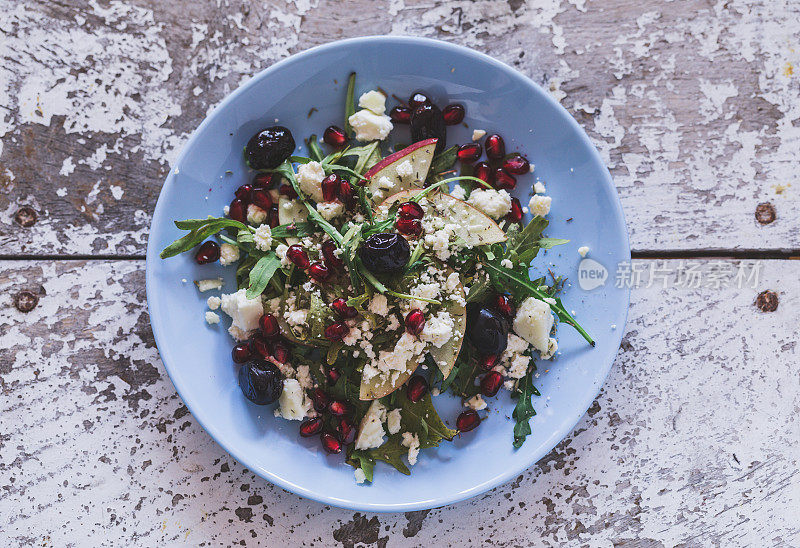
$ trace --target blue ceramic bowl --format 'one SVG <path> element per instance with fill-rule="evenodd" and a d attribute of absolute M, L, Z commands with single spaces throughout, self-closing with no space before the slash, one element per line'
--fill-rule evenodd
<path fill-rule="evenodd" d="M 629 303 L 629 290 L 614 287 L 614 270 L 619 262 L 631 260 L 626 227 L 613 183 L 595 148 L 572 117 L 540 87 L 508 66 L 472 50 L 439 41 L 404 37 L 366 37 L 332 43 L 297 54 L 264 70 L 224 100 L 195 131 L 166 180 L 155 209 L 147 253 L 147 297 L 154 335 L 167 371 L 187 407 L 209 434 L 237 460 L 265 479 L 295 493 L 328 504 L 365 511 L 409 511 L 440 506 L 469 498 L 510 480 L 541 458 L 571 431 L 597 395 L 618 350 Z M 555 361 L 539 363 L 541 397 L 533 398 L 538 415 L 531 420 L 533 433 L 519 451 L 512 448 L 512 403 L 506 390 L 490 402 L 489 418 L 476 429 L 435 450 L 425 450 L 408 477 L 379 462 L 373 484 L 356 485 L 351 467 L 340 456 L 326 456 L 316 439 L 299 439 L 297 423 L 273 418 L 273 408 L 251 405 L 240 393 L 230 355 L 232 341 L 226 332 L 227 322 L 212 328 L 204 323 L 205 300 L 211 293 L 199 294 L 192 280 L 223 276 L 227 293 L 235 290 L 234 269 L 196 265 L 190 254 L 161 261 L 159 251 L 182 234 L 174 225 L 173 220 L 219 215 L 237 187 L 253 177 L 242 161 L 242 148 L 253 133 L 278 121 L 292 130 L 297 142 L 331 124 L 342 125 L 346 78 L 351 71 L 357 71 L 357 95 L 377 86 L 403 98 L 416 89 L 424 89 L 439 106 L 460 101 L 466 107 L 468 127 L 449 127 L 448 143 L 470 142 L 473 127 L 505 135 L 507 151 L 523 151 L 536 167 L 535 176 L 545 182 L 553 203 L 549 236 L 571 239 L 570 243 L 538 256 L 532 271 L 536 276 L 550 268 L 577 282 L 580 245 L 590 246 L 590 256 L 609 270 L 605 284 L 588 292 L 570 283 L 562 299 L 598 343 L 592 349 L 567 325 L 558 328 L 560 352 Z M 441 415 L 452 426 L 461 408 L 458 399 L 446 395 L 435 399 Z M 535 175 L 521 176 L 515 194 L 527 205 Z M 392 137 L 408 143 L 407 128 L 399 128 Z"/>

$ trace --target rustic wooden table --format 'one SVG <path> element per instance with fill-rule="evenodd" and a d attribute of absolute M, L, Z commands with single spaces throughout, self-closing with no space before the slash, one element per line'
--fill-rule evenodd
<path fill-rule="evenodd" d="M 791 0 L 568 0 L 447 1 L 221 0 L 210 1 L 0 0 L 0 389 L 0 545 L 388 545 L 588 545 L 593 546 L 800 545 L 800 349 L 800 263 L 789 259 L 800 254 L 800 180 L 800 4 Z M 252 74 L 289 54 L 339 38 L 385 33 L 427 36 L 471 46 L 508 63 L 552 91 L 588 132 L 612 170 L 627 217 L 636 266 L 671 272 L 666 282 L 635 284 L 626 334 L 614 367 L 599 397 L 572 433 L 545 458 L 510 483 L 473 500 L 445 508 L 404 514 L 366 515 L 320 505 L 274 487 L 235 462 L 200 429 L 180 401 L 159 360 L 148 321 L 144 288 L 144 255 L 150 216 L 170 161 L 207 111 Z M 755 276 L 735 283 L 712 272 L 743 268 Z M 703 277 L 677 278 L 692 269 Z"/>

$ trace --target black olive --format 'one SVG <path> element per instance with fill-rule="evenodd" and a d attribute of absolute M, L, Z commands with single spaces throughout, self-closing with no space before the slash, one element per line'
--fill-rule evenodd
<path fill-rule="evenodd" d="M 426 103 L 416 108 L 412 113 L 410 124 L 412 141 L 416 142 L 432 138 L 438 139 L 436 147 L 436 153 L 441 152 L 446 147 L 446 125 L 441 110 L 435 105 Z"/>
<path fill-rule="evenodd" d="M 287 159 L 293 152 L 295 148 L 295 142 L 291 133 L 287 128 L 280 126 L 274 126 L 262 130 L 253 136 L 249 141 L 245 149 L 245 157 L 250 167 L 254 169 L 274 169 Z"/>
<path fill-rule="evenodd" d="M 506 320 L 499 314 L 487 306 L 471 302 L 467 307 L 467 318 L 466 335 L 468 339 L 476 348 L 480 352 L 485 355 L 498 355 L 504 352 L 507 346 L 509 326 Z"/>
<path fill-rule="evenodd" d="M 365 267 L 373 273 L 396 273 L 405 268 L 410 257 L 410 247 L 408 242 L 402 235 L 395 233 L 380 233 L 369 236 L 359 249 L 359 256 Z"/>
<path fill-rule="evenodd" d="M 255 360 L 242 366 L 239 371 L 238 381 L 241 389 L 246 398 L 254 403 L 260 405 L 265 405 L 275 402 L 281 395 L 283 388 L 283 376 L 276 366 L 269 362 L 262 360 Z"/>

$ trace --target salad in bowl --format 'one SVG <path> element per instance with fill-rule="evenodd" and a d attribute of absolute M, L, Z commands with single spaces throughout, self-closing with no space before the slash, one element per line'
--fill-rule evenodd
<path fill-rule="evenodd" d="M 568 324 L 595 345 L 558 298 L 564 280 L 554 273 L 532 280 L 529 271 L 539 252 L 567 241 L 543 236 L 551 202 L 541 181 L 531 185 L 534 191 L 526 207 L 508 192 L 535 169 L 521 152 L 506 152 L 504 137 L 474 128 L 471 142 L 448 144 L 447 127 L 464 123 L 465 108 L 455 103 L 440 109 L 422 90 L 403 101 L 378 88 L 355 97 L 355 73 L 348 80 L 343 127 L 326 127 L 321 139 L 311 134 L 299 148 L 291 129 L 277 125 L 257 131 L 244 148 L 242 168 L 254 171 L 252 182 L 238 187 L 221 217 L 175 221 L 186 234 L 162 250 L 162 259 L 190 251 L 199 265 L 217 262 L 235 269 L 238 291 L 207 297 L 206 321 L 213 326 L 227 316 L 241 391 L 254 405 L 273 405 L 276 418 L 297 422 L 300 437 L 317 437 L 323 449 L 353 465 L 357 483 L 372 482 L 375 463 L 381 460 L 407 475 L 422 451 L 474 430 L 481 424 L 491 400 L 503 388 L 515 398 L 513 444 L 519 448 L 529 433 L 537 373 L 534 358 L 550 360 L 557 354 L 556 323 Z M 455 417 L 440 417 L 432 401 L 448 392 L 463 401 L 463 410 Z M 197 280 L 201 292 L 222 290 L 222 279 Z M 409 126 L 410 143 L 393 136 L 396 127 Z M 387 100 L 398 102 L 387 115 Z M 532 220 L 523 224 L 526 211 Z"/>

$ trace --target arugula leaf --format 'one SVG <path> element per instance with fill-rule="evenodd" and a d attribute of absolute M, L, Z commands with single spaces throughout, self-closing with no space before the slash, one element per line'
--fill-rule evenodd
<path fill-rule="evenodd" d="M 280 260 L 275 253 L 270 251 L 258 260 L 250 272 L 249 277 L 249 286 L 246 293 L 247 299 L 253 299 L 259 296 L 264 290 L 281 264 Z"/>
<path fill-rule="evenodd" d="M 334 322 L 334 316 L 332 311 L 325 303 L 322 299 L 312 292 L 310 295 L 310 304 L 307 319 L 311 338 L 315 339 L 322 338 L 324 333 L 325 327 Z"/>
<path fill-rule="evenodd" d="M 355 105 L 354 98 L 356 73 L 352 72 L 349 76 L 346 94 L 345 109 L 345 119 L 344 126 L 345 132 L 348 138 L 352 138 L 354 133 L 352 127 L 349 122 L 349 117 L 355 113 Z"/>
<path fill-rule="evenodd" d="M 447 171 L 453 168 L 457 159 L 458 146 L 456 144 L 434 156 L 428 172 L 429 174 L 428 178 L 429 180 L 433 177 L 437 176 L 443 172 Z"/>
<path fill-rule="evenodd" d="M 567 239 L 553 238 L 541 238 L 537 243 L 538 247 L 542 249 L 550 249 L 558 245 L 562 245 L 571 242 Z"/>
<path fill-rule="evenodd" d="M 520 292 L 524 292 L 540 301 L 550 297 L 550 295 L 538 289 L 538 287 L 532 284 L 529 278 L 513 271 L 487 261 L 482 263 L 487 270 L 496 277 L 498 276 L 507 281 L 498 280 L 498 282 L 507 286 L 509 281 Z M 576 321 L 567 311 L 560 299 L 556 298 L 556 305 L 550 304 L 551 309 L 555 312 L 559 320 L 573 327 L 593 346 L 595 346 L 595 342 L 591 337 Z"/>
<path fill-rule="evenodd" d="M 176 222 L 176 225 L 181 222 L 181 226 L 193 226 L 189 233 L 169 245 L 161 252 L 160 257 L 164 259 L 178 255 L 195 247 L 209 237 L 228 227 L 232 227 L 242 229 L 248 229 L 248 227 L 242 223 L 229 219 L 222 219 L 216 218 L 210 219 L 202 220 L 204 224 L 194 224 L 199 220 L 182 221 Z"/>
<path fill-rule="evenodd" d="M 423 398 L 416 402 L 411 402 L 407 397 L 404 390 L 399 390 L 397 394 L 398 403 L 401 409 L 401 421 L 402 431 L 417 434 L 420 442 L 420 448 L 424 448 L 438 446 L 441 440 L 451 441 L 458 431 L 447 427 L 438 414 L 433 404 L 430 393 L 426 394 Z"/>
<path fill-rule="evenodd" d="M 350 166 L 357 173 L 362 174 L 370 167 L 379 161 L 381 157 L 378 148 L 379 141 L 373 141 L 372 143 L 365 145 L 349 149 L 346 153 L 341 155 L 341 160 L 352 157 L 356 158 L 355 162 Z M 377 160 L 375 158 L 377 154 Z"/>
<path fill-rule="evenodd" d="M 353 450 L 348 458 L 347 463 L 356 468 L 361 468 L 364 472 L 367 481 L 373 482 L 373 476 L 374 472 L 375 460 L 365 452 L 362 450 Z"/>
<path fill-rule="evenodd" d="M 402 445 L 402 439 L 399 434 L 389 438 L 384 444 L 377 448 L 370 449 L 368 453 L 371 458 L 375 460 L 379 460 L 387 463 L 405 475 L 410 475 L 410 471 L 401 458 L 408 454 L 408 448 Z"/>
<path fill-rule="evenodd" d="M 516 422 L 513 430 L 514 436 L 513 447 L 520 448 L 523 444 L 527 436 L 532 433 L 529 422 L 529 419 L 536 415 L 531 400 L 532 395 L 540 396 L 539 392 L 533 384 L 534 369 L 527 374 L 519 381 L 514 396 L 518 399 L 512 415 Z"/>
<path fill-rule="evenodd" d="M 540 239 L 543 232 L 550 223 L 546 219 L 536 216 L 521 230 L 509 231 L 506 246 L 506 257 L 514 263 L 522 263 L 527 266 L 537 256 L 539 249 L 537 243 Z"/>
<path fill-rule="evenodd" d="M 319 214 L 314 207 L 307 203 L 305 203 L 307 209 L 309 213 L 309 217 L 332 238 L 337 245 L 341 246 L 343 238 L 339 231 Z"/>
<path fill-rule="evenodd" d="M 295 222 L 287 224 L 281 225 L 271 229 L 271 234 L 273 238 L 302 237 L 316 233 L 316 229 L 314 223 L 308 222 Z"/>
<path fill-rule="evenodd" d="M 317 141 L 317 135 L 313 134 L 305 141 L 311 158 L 316 161 L 321 162 L 324 156 L 320 147 Z"/>

